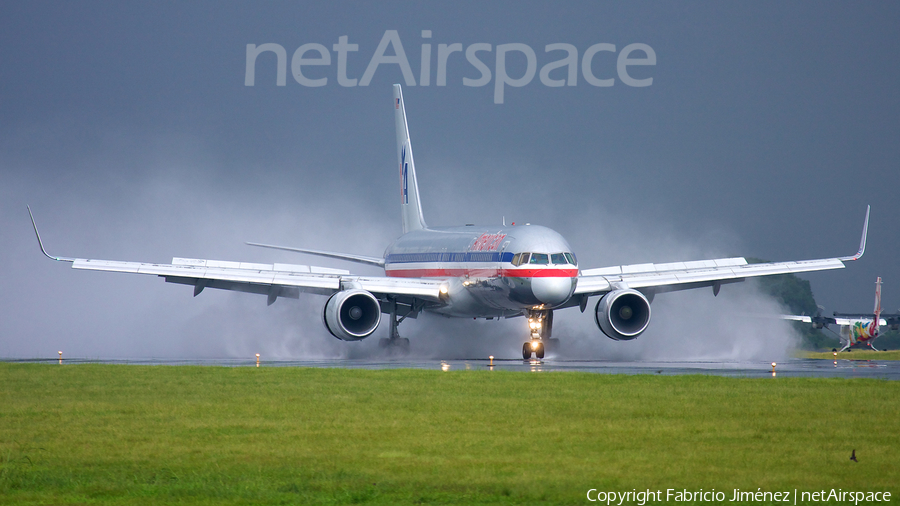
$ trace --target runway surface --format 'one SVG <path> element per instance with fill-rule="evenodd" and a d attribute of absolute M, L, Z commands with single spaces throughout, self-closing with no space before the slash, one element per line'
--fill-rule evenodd
<path fill-rule="evenodd" d="M 509 371 L 528 373 L 565 372 L 573 371 L 606 374 L 649 374 L 672 375 L 697 374 L 737 377 L 759 378 L 768 377 L 809 377 L 872 378 L 892 380 L 900 380 L 900 361 L 859 360 L 841 359 L 835 361 L 814 359 L 792 359 L 776 364 L 774 375 L 772 364 L 768 362 L 673 361 L 669 362 L 630 362 L 563 360 L 546 359 L 529 361 L 505 359 L 491 361 L 487 359 L 447 360 L 394 358 L 396 359 L 345 359 L 260 361 L 260 367 L 309 367 L 363 369 L 387 369 L 406 368 L 449 371 L 482 370 Z M 68 358 L 63 360 L 63 364 L 101 363 L 147 365 L 189 365 L 247 367 L 257 367 L 256 360 L 220 359 L 188 360 L 156 359 L 121 359 L 117 360 Z M 58 359 L 0 359 L 6 362 L 58 363 Z"/>

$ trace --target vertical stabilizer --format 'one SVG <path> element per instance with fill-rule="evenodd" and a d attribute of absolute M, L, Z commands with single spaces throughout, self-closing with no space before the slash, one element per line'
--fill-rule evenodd
<path fill-rule="evenodd" d="M 875 309 L 874 307 L 874 324 L 877 329 L 880 319 L 880 315 L 882 311 L 881 302 L 881 289 L 882 279 L 879 277 L 877 277 L 876 284 Z"/>
<path fill-rule="evenodd" d="M 418 190 L 414 163 L 401 87 L 399 84 L 393 84 L 393 92 L 395 111 L 395 118 L 397 141 L 397 149 L 400 173 L 401 214 L 403 233 L 426 228 L 422 213 Z"/>

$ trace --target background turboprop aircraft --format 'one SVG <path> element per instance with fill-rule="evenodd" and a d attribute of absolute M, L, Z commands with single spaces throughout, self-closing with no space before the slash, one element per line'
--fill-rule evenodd
<path fill-rule="evenodd" d="M 657 293 L 705 287 L 718 294 L 721 286 L 751 277 L 844 268 L 844 261 L 857 260 L 864 254 L 869 214 L 868 208 L 858 252 L 852 256 L 801 261 L 750 264 L 742 257 L 657 264 L 650 263 L 587 269 L 580 269 L 574 252 L 562 236 L 549 228 L 529 225 L 490 227 L 427 227 L 422 214 L 401 86 L 393 85 L 403 234 L 387 248 L 383 258 L 252 243 L 247 244 L 333 258 L 383 267 L 386 276 L 358 276 L 342 270 L 292 264 L 264 264 L 180 258 L 173 258 L 171 265 L 71 258 L 48 255 L 32 218 L 32 222 L 43 254 L 56 261 L 70 262 L 75 269 L 148 274 L 162 277 L 168 282 L 194 286 L 195 297 L 207 287 L 266 295 L 270 306 L 278 297 L 299 298 L 300 292 L 330 295 L 322 310 L 324 324 L 332 335 L 347 342 L 368 338 L 380 324 L 382 312 L 390 315 L 390 337 L 381 339 L 382 344 L 408 348 L 409 340 L 398 335 L 398 324 L 407 318 L 415 318 L 423 310 L 454 317 L 491 318 L 526 316 L 531 338 L 523 344 L 523 358 L 544 357 L 546 346 L 556 346 L 557 340 L 551 338 L 553 310 L 574 307 L 586 310 L 590 297 L 600 296 L 594 308 L 594 320 L 602 332 L 613 340 L 632 340 L 648 327 L 651 314 L 650 304 Z"/>
<path fill-rule="evenodd" d="M 834 312 L 833 317 L 797 315 L 782 315 L 782 319 L 811 323 L 816 330 L 824 328 L 831 330 L 827 325 L 834 324 L 840 325 L 839 337 L 841 342 L 841 347 L 839 351 L 849 350 L 853 345 L 865 345 L 877 351 L 873 344 L 875 339 L 880 335 L 880 327 L 889 326 L 891 331 L 900 329 L 900 313 L 883 315 L 881 305 L 881 288 L 882 280 L 879 276 L 876 281 L 876 289 L 874 310 L 872 314 L 850 314 Z"/>

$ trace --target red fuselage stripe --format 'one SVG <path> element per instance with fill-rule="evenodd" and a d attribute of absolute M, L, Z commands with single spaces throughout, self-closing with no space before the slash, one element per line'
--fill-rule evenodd
<path fill-rule="evenodd" d="M 536 269 L 491 269 L 487 268 L 481 269 L 441 268 L 415 269 L 394 269 L 386 268 L 385 272 L 388 277 L 414 277 L 418 278 L 441 277 L 461 277 L 467 275 L 471 277 L 502 277 L 523 278 L 556 277 L 575 278 L 578 274 L 578 269 L 556 269 L 552 268 Z"/>

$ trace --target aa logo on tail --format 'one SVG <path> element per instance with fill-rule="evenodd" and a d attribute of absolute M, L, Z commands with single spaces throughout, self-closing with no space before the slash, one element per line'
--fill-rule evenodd
<path fill-rule="evenodd" d="M 404 146 L 401 153 L 401 204 L 408 204 L 408 163 L 406 160 L 406 146 Z"/>

